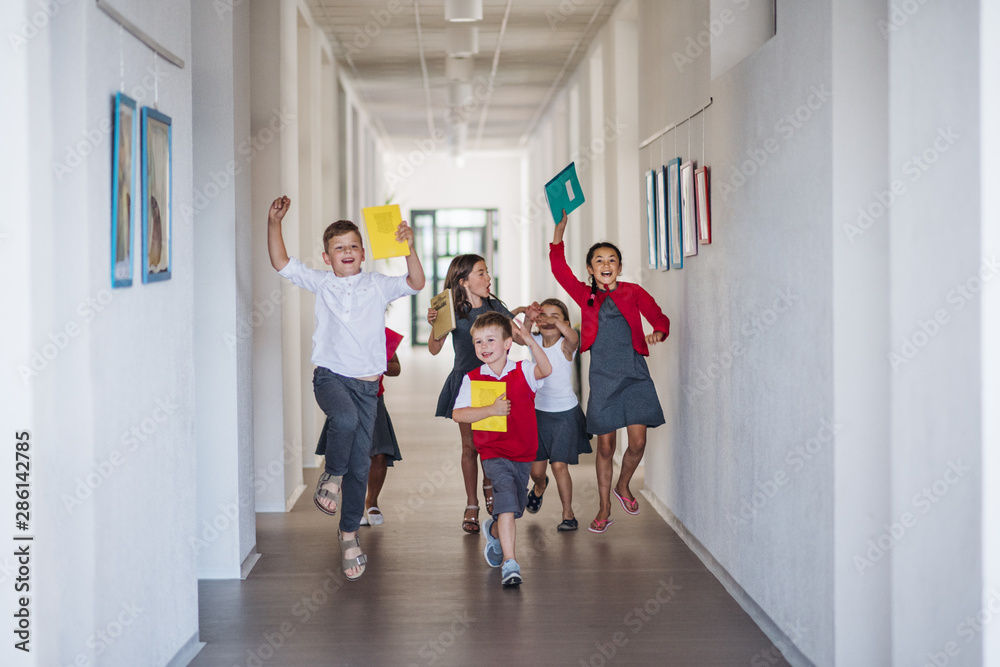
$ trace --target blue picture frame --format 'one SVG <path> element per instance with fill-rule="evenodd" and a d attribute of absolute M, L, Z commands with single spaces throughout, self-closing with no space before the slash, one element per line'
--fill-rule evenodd
<path fill-rule="evenodd" d="M 114 97 L 113 110 L 113 136 L 112 167 L 110 257 L 110 275 L 112 289 L 132 286 L 133 272 L 132 252 L 133 248 L 133 225 L 132 204 L 135 187 L 135 171 L 136 101 L 120 92 Z"/>
<path fill-rule="evenodd" d="M 656 205 L 655 170 L 651 170 L 645 173 L 646 201 L 647 227 L 647 262 L 648 268 L 654 270 L 658 268 L 658 251 Z"/>
<path fill-rule="evenodd" d="M 683 269 L 684 252 L 681 210 L 680 171 L 681 158 L 677 157 L 669 161 L 665 167 L 666 175 L 666 203 L 668 223 L 670 238 L 670 253 L 671 267 L 675 269 Z"/>
<path fill-rule="evenodd" d="M 670 259 L 670 240 L 667 223 L 666 185 L 665 186 L 666 170 L 665 166 L 661 165 L 660 169 L 655 170 L 655 189 L 658 244 L 658 268 L 666 272 L 671 268 Z"/>
<path fill-rule="evenodd" d="M 172 121 L 169 117 L 152 108 L 143 107 L 141 113 L 142 147 L 142 276 L 143 284 L 168 280 L 172 277 Z"/>

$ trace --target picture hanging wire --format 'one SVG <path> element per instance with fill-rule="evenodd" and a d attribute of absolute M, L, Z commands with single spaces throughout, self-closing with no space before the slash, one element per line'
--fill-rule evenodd
<path fill-rule="evenodd" d="M 701 152 L 702 166 L 704 165 L 705 159 L 705 126 L 707 122 L 707 113 L 702 115 L 702 133 Z"/>
<path fill-rule="evenodd" d="M 698 109 L 683 119 L 675 123 L 671 124 L 647 138 L 647 139 L 640 143 L 640 149 L 645 147 L 668 132 L 707 109 L 713 102 L 713 98 L 710 97 L 708 101 Z"/>
<path fill-rule="evenodd" d="M 153 53 L 154 59 L 154 108 L 158 110 L 158 82 L 159 78 L 158 73 L 158 54 L 154 49 Z"/>
<path fill-rule="evenodd" d="M 688 141 L 687 160 L 690 161 L 692 156 L 691 153 L 691 127 L 689 123 L 688 132 Z"/>
<path fill-rule="evenodd" d="M 124 27 L 119 23 L 119 45 L 120 67 L 120 92 L 125 93 L 125 75 L 124 66 L 123 43 L 123 39 Z"/>

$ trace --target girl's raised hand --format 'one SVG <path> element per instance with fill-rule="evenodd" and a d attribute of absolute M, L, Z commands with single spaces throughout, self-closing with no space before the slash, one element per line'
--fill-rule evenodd
<path fill-rule="evenodd" d="M 561 244 L 568 219 L 568 215 L 563 208 L 562 215 L 562 219 L 555 227 L 553 240 L 553 244 Z"/>
<path fill-rule="evenodd" d="M 438 313 L 437 309 L 429 308 L 427 314 L 427 319 L 428 323 L 433 324 L 437 317 Z"/>
<path fill-rule="evenodd" d="M 283 196 L 274 200 L 269 210 L 268 217 L 268 221 L 280 224 L 281 221 L 290 208 L 291 201 L 289 197 Z"/>
<path fill-rule="evenodd" d="M 538 318 L 542 311 L 541 307 L 537 301 L 529 305 L 525 310 L 525 317 L 528 322 L 534 322 Z"/>
<path fill-rule="evenodd" d="M 664 333 L 660 331 L 655 331 L 645 337 L 647 344 L 652 345 L 657 344 L 663 341 L 666 337 Z"/>

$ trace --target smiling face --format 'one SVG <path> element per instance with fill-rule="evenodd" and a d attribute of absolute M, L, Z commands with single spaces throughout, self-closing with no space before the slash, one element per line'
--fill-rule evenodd
<path fill-rule="evenodd" d="M 588 272 L 595 278 L 599 286 L 605 290 L 613 290 L 616 286 L 618 277 L 621 271 L 621 261 L 618 253 L 615 248 L 608 246 L 599 246 L 592 251 L 592 255 L 587 268 Z"/>
<path fill-rule="evenodd" d="M 339 277 L 345 277 L 358 274 L 361 270 L 365 257 L 365 253 L 360 236 L 353 231 L 340 235 L 331 237 L 328 242 L 326 251 L 323 255 L 324 261 L 331 266 L 335 274 Z"/>
<path fill-rule="evenodd" d="M 567 321 L 563 313 L 562 309 L 555 305 L 549 304 L 543 304 L 541 307 L 541 314 L 536 320 L 539 329 L 543 334 L 547 331 L 552 331 L 556 330 L 556 321 Z"/>
<path fill-rule="evenodd" d="M 459 281 L 459 285 L 466 289 L 470 296 L 474 295 L 480 299 L 485 299 L 489 297 L 491 284 L 491 279 L 485 261 L 479 260 L 473 267 L 466 278 Z"/>
<path fill-rule="evenodd" d="M 472 332 L 473 341 L 477 357 L 483 362 L 491 365 L 500 363 L 506 364 L 507 353 L 513 343 L 512 338 L 506 338 L 500 328 L 495 326 L 484 326 Z"/>

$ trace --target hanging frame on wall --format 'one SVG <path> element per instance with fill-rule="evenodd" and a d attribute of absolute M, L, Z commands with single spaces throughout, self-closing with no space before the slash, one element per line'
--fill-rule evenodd
<path fill-rule="evenodd" d="M 111 273 L 111 284 L 113 288 L 132 286 L 132 267 L 133 227 L 132 202 L 136 201 L 134 171 L 136 102 L 119 91 L 114 98 L 113 112 L 114 118 L 114 136 L 112 163 L 111 233 L 110 265 Z"/>
<path fill-rule="evenodd" d="M 657 230 L 656 207 L 655 170 L 650 170 L 645 173 L 646 195 L 647 233 L 647 265 L 649 269 L 656 269 L 658 266 L 658 249 Z"/>
<path fill-rule="evenodd" d="M 694 166 L 693 162 L 689 160 L 680 165 L 680 197 L 681 219 L 683 229 L 684 249 L 685 257 L 695 256 L 698 252 L 698 235 L 695 214 L 695 199 Z"/>
<path fill-rule="evenodd" d="M 148 107 L 143 107 L 141 115 L 142 144 L 142 278 L 144 283 L 169 280 L 172 273 L 172 209 L 171 200 L 172 178 L 172 126 L 170 117 Z"/>
<path fill-rule="evenodd" d="M 666 191 L 665 199 L 667 211 L 666 215 L 670 238 L 670 259 L 671 267 L 675 269 L 683 268 L 684 251 L 680 199 L 680 169 L 681 159 L 677 157 L 669 161 L 664 168 L 665 173 Z"/>
<path fill-rule="evenodd" d="M 711 244 L 711 227 L 709 193 L 709 174 L 708 167 L 702 166 L 695 171 L 695 190 L 696 206 L 698 222 L 698 238 L 699 244 Z"/>

